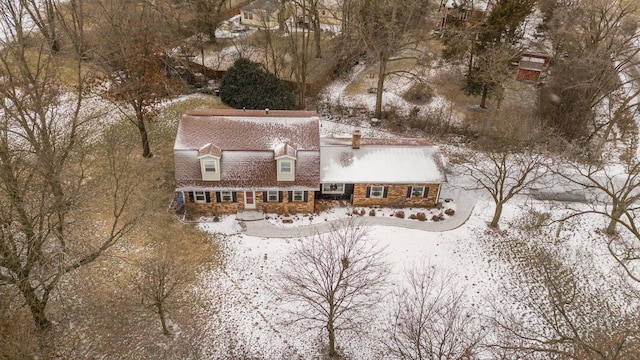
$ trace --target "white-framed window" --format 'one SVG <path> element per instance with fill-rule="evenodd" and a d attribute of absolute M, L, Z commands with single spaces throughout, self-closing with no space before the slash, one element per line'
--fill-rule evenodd
<path fill-rule="evenodd" d="M 203 160 L 203 167 L 205 172 L 216 172 L 217 170 L 216 161 L 214 160 Z"/>
<path fill-rule="evenodd" d="M 296 201 L 296 202 L 300 201 L 304 201 L 304 191 L 292 191 L 292 201 Z"/>
<path fill-rule="evenodd" d="M 279 200 L 279 195 L 278 191 L 267 191 L 267 197 L 266 201 L 269 202 L 278 202 Z"/>
<path fill-rule="evenodd" d="M 194 198 L 196 203 L 206 203 L 206 195 L 204 191 L 195 191 L 194 194 Z"/>
<path fill-rule="evenodd" d="M 384 187 L 382 186 L 372 186 L 370 190 L 370 198 L 383 198 L 384 194 Z"/>
<path fill-rule="evenodd" d="M 344 184 L 342 183 L 323 183 L 323 185 L 322 192 L 326 194 L 343 194 L 344 192 Z"/>
<path fill-rule="evenodd" d="M 202 180 L 207 181 L 220 181 L 220 166 L 219 159 L 209 156 L 200 158 Z"/>
<path fill-rule="evenodd" d="M 423 186 L 413 186 L 411 190 L 411 196 L 412 198 L 417 197 L 423 197 L 424 195 L 425 187 Z"/>
<path fill-rule="evenodd" d="M 291 173 L 291 161 L 281 161 L 280 164 L 280 172 L 285 173 Z"/>
<path fill-rule="evenodd" d="M 232 192 L 230 191 L 220 191 L 220 198 L 221 202 L 232 202 L 233 200 Z"/>

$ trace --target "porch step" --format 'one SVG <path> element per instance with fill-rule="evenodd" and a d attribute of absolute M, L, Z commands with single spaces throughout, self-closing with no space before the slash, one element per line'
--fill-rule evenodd
<path fill-rule="evenodd" d="M 238 210 L 236 216 L 237 220 L 244 221 L 252 221 L 263 220 L 264 218 L 264 214 L 262 211 L 254 210 L 248 210 L 244 209 L 246 210 Z"/>

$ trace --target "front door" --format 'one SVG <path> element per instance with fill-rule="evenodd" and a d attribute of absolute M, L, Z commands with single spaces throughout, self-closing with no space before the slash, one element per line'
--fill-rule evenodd
<path fill-rule="evenodd" d="M 255 199 L 255 192 L 253 191 L 247 191 L 245 192 L 244 193 L 244 205 L 245 209 L 254 209 L 256 208 Z"/>

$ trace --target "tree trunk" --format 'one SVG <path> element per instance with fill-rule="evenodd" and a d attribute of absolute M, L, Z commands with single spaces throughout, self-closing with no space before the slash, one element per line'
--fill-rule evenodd
<path fill-rule="evenodd" d="M 138 116 L 137 122 L 137 126 L 141 137 L 141 141 L 143 152 L 142 156 L 145 158 L 150 158 L 154 155 L 151 152 L 148 138 L 148 134 L 146 128 L 144 118 L 140 116 Z"/>
<path fill-rule="evenodd" d="M 171 334 L 170 333 L 166 324 L 166 318 L 165 313 L 161 302 L 157 304 L 158 313 L 161 322 L 163 333 L 165 336 L 169 336 Z"/>
<path fill-rule="evenodd" d="M 339 356 L 336 350 L 335 341 L 335 330 L 333 325 L 333 321 L 330 319 L 327 323 L 326 327 L 328 332 L 329 341 L 328 348 L 328 354 L 330 358 L 334 358 Z"/>
<path fill-rule="evenodd" d="M 312 20 L 311 18 L 314 33 L 314 37 L 316 58 L 322 58 L 321 43 L 321 31 L 319 15 L 317 7 L 318 0 L 312 0 L 311 5 L 311 10 Z"/>
<path fill-rule="evenodd" d="M 482 95 L 480 105 L 481 108 L 486 109 L 486 101 L 488 94 L 488 85 L 484 84 L 483 87 Z"/>
<path fill-rule="evenodd" d="M 612 214 L 610 220 L 610 221 L 605 231 L 606 235 L 615 235 L 616 233 L 616 226 L 618 221 L 622 215 L 624 211 L 623 207 L 622 207 L 615 203 L 614 202 Z"/>
<path fill-rule="evenodd" d="M 45 9 L 47 18 L 48 34 L 48 38 L 51 50 L 55 53 L 60 52 L 60 45 L 57 34 L 56 30 L 55 19 L 56 15 L 54 6 L 53 1 L 45 1 L 44 4 Z"/>
<path fill-rule="evenodd" d="M 379 65 L 379 70 L 376 94 L 375 116 L 378 120 L 382 118 L 382 98 L 384 86 L 385 77 L 386 69 L 386 56 L 381 52 L 379 60 L 380 64 Z"/>
<path fill-rule="evenodd" d="M 496 207 L 493 218 L 490 224 L 490 227 L 494 228 L 498 228 L 499 224 L 499 222 L 503 208 L 503 203 L 498 202 L 497 204 L 496 202 Z"/>
<path fill-rule="evenodd" d="M 278 16 L 277 20 L 278 20 L 279 31 L 282 32 L 287 28 L 286 25 L 286 20 L 284 15 L 286 12 L 286 7 L 287 3 L 286 0 L 281 0 L 277 3 L 279 4 L 279 9 Z"/>
<path fill-rule="evenodd" d="M 35 323 L 38 328 L 42 330 L 48 328 L 51 324 L 49 320 L 46 315 L 46 308 L 47 302 L 46 297 L 41 300 L 37 295 L 34 289 L 29 282 L 28 278 L 21 281 L 19 288 L 29 308 Z"/>

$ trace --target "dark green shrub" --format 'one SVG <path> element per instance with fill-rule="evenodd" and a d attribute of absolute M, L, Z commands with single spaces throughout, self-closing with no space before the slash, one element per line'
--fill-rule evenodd
<path fill-rule="evenodd" d="M 249 60 L 241 58 L 235 61 L 233 66 L 227 71 L 221 81 L 219 94 L 222 101 L 228 105 L 235 108 L 258 109 L 263 109 L 267 108 L 277 110 L 282 110 L 295 109 L 295 99 L 293 95 L 276 76 L 266 70 L 263 65 Z"/>

